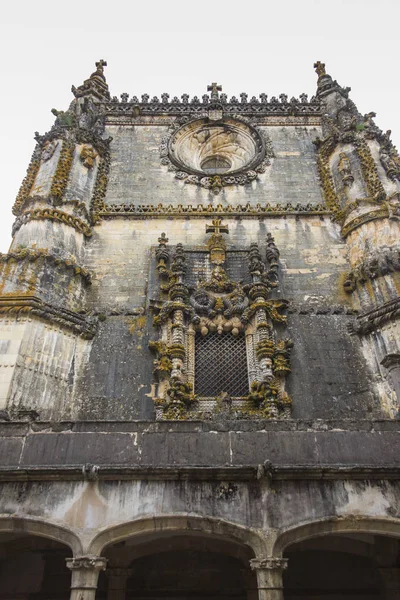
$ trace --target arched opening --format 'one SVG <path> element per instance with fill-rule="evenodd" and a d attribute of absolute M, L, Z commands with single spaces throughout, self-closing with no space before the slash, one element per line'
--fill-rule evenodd
<path fill-rule="evenodd" d="M 336 534 L 330 534 L 300 541 L 287 546 L 283 556 L 288 559 L 288 567 L 283 576 L 284 599 L 290 600 L 302 600 L 306 599 L 353 600 L 360 598 L 364 600 L 373 600 L 400 597 L 400 542 L 397 538 L 364 532 L 348 532 Z"/>
<path fill-rule="evenodd" d="M 241 544 L 194 532 L 170 532 L 162 534 L 157 533 L 131 537 L 107 547 L 103 554 L 108 560 L 104 593 L 99 582 L 97 597 L 109 600 L 154 600 L 158 599 L 175 600 L 192 598 L 198 600 L 216 600 L 222 598 L 229 600 L 257 600 L 257 587 L 255 575 L 250 569 L 249 562 L 254 555 L 250 548 Z"/>
<path fill-rule="evenodd" d="M 71 573 L 66 564 L 66 558 L 72 557 L 72 551 L 66 544 L 50 539 L 29 534 L 23 531 L 15 532 L 0 532 L 0 600 L 58 600 L 70 600 Z"/>
<path fill-rule="evenodd" d="M 206 173 L 211 175 L 216 174 L 220 174 L 228 172 L 231 168 L 232 164 L 230 160 L 226 157 L 221 156 L 217 155 L 213 155 L 205 158 L 201 163 L 201 169 Z"/>

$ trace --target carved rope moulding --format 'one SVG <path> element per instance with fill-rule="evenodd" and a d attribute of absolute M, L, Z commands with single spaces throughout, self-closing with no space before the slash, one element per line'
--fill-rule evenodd
<path fill-rule="evenodd" d="M 177 128 L 173 125 L 171 134 L 163 138 L 160 147 L 161 164 L 167 167 L 169 171 L 174 172 L 176 178 L 188 184 L 198 185 L 217 193 L 225 186 L 234 185 L 244 185 L 256 179 L 260 173 L 264 172 L 270 163 L 270 159 L 273 155 L 272 147 L 269 139 L 264 136 L 253 126 L 241 120 L 226 118 L 215 121 L 205 118 L 191 121 Z"/>

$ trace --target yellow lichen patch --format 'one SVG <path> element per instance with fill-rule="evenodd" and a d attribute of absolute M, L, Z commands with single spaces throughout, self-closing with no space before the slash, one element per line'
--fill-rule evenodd
<path fill-rule="evenodd" d="M 38 149 L 36 148 L 32 157 L 31 162 L 27 170 L 27 174 L 22 183 L 15 202 L 12 211 L 14 215 L 18 215 L 20 211 L 21 207 L 25 200 L 29 195 L 37 175 L 40 165 L 40 160 L 37 155 L 38 155 Z"/>
<path fill-rule="evenodd" d="M 132 335 L 136 335 L 139 337 L 143 337 L 147 322 L 147 317 L 143 315 L 128 320 L 128 327 L 129 331 Z"/>

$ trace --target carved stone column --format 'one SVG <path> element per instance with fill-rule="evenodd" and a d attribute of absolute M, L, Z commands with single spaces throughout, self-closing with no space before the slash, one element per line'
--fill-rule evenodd
<path fill-rule="evenodd" d="M 379 571 L 382 579 L 383 585 L 385 592 L 384 596 L 385 600 L 394 600 L 400 598 L 400 569 L 395 567 L 388 567 L 384 568 L 380 568 Z"/>
<path fill-rule="evenodd" d="M 107 559 L 102 557 L 92 556 L 89 555 L 66 559 L 67 567 L 72 570 L 71 591 L 70 600 L 95 600 L 98 578 L 100 571 L 106 569 Z"/>
<path fill-rule="evenodd" d="M 287 568 L 288 560 L 283 558 L 278 558 L 266 557 L 264 558 L 257 558 L 250 560 L 250 565 L 251 569 L 256 571 L 258 591 L 258 600 L 283 600 L 283 581 L 282 577 L 283 571 Z"/>
<path fill-rule="evenodd" d="M 116 567 L 107 569 L 106 573 L 108 580 L 108 589 L 107 600 L 125 600 L 127 582 L 132 574 L 133 570 L 129 568 Z"/>

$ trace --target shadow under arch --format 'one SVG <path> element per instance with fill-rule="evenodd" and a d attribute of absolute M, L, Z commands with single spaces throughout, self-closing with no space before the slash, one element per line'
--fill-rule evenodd
<path fill-rule="evenodd" d="M 352 533 L 366 533 L 394 537 L 400 537 L 400 519 L 376 519 L 372 518 L 355 516 L 344 518 L 334 518 L 310 522 L 297 526 L 285 531 L 278 536 L 273 547 L 273 557 L 281 557 L 284 551 L 292 544 L 304 541 L 308 539 L 324 536 L 331 534 Z"/>
<path fill-rule="evenodd" d="M 78 556 L 83 554 L 83 549 L 82 544 L 79 538 L 74 532 L 63 526 L 54 524 L 43 520 L 31 517 L 0 515 L 0 533 L 24 533 L 35 536 L 47 538 L 55 541 L 63 543 L 71 549 L 73 556 Z"/>
<path fill-rule="evenodd" d="M 88 545 L 87 552 L 94 555 L 100 555 L 107 546 L 129 538 L 140 537 L 148 535 L 167 535 L 173 533 L 180 533 L 198 535 L 214 536 L 248 546 L 256 557 L 265 554 L 265 538 L 259 533 L 249 528 L 227 521 L 211 517 L 181 514 L 174 514 L 141 518 L 119 524 L 105 529 L 97 534 Z"/>

